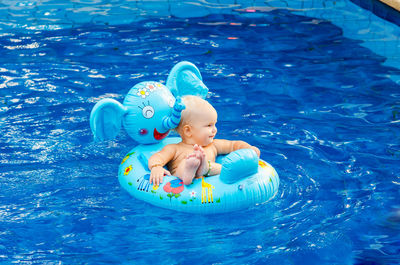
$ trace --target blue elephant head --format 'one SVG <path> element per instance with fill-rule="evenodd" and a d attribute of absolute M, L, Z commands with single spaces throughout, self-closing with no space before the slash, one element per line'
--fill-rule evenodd
<path fill-rule="evenodd" d="M 101 140 L 107 140 L 114 139 L 119 132 L 122 124 L 129 136 L 138 142 L 144 144 L 151 144 L 156 143 L 168 136 L 170 130 L 176 128 L 180 121 L 182 110 L 185 108 L 180 98 L 185 95 L 197 95 L 203 98 L 208 94 L 208 88 L 203 84 L 201 75 L 196 66 L 188 62 L 181 62 L 173 67 L 168 77 L 166 86 L 157 82 L 141 82 L 130 89 L 122 104 L 114 99 L 107 98 L 100 101 L 95 105 L 91 113 L 90 120 L 90 125 L 95 138 Z"/>

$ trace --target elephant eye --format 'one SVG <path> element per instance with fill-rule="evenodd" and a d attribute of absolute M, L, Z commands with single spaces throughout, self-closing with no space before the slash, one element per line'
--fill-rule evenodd
<path fill-rule="evenodd" d="M 149 106 L 145 106 L 142 110 L 142 113 L 144 117 L 148 119 L 152 118 L 155 112 L 153 107 L 152 107 L 148 105 Z"/>
<path fill-rule="evenodd" d="M 145 102 L 142 102 L 143 107 L 139 106 L 138 107 L 142 110 L 142 114 L 145 118 L 149 119 L 153 117 L 155 112 L 154 108 L 151 106 L 149 100 L 147 103 L 147 106 Z"/>

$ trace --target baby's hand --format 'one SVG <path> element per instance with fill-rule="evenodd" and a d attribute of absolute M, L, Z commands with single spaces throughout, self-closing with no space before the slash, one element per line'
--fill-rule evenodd
<path fill-rule="evenodd" d="M 156 186 L 158 186 L 162 183 L 164 174 L 165 175 L 171 175 L 171 173 L 167 170 L 165 169 L 161 166 L 156 166 L 152 168 L 150 176 L 150 180 L 149 181 L 151 185 L 152 183 Z"/>

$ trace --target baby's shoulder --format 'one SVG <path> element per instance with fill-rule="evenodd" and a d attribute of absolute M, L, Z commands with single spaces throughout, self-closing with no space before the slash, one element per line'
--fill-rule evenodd
<path fill-rule="evenodd" d="M 232 141 L 224 139 L 214 139 L 213 141 L 213 145 L 215 146 L 219 146 L 223 145 L 230 144 Z"/>
<path fill-rule="evenodd" d="M 164 146 L 162 150 L 166 152 L 168 152 L 175 153 L 178 149 L 178 145 L 176 144 L 169 144 L 165 146 Z"/>
<path fill-rule="evenodd" d="M 233 141 L 228 140 L 224 139 L 214 139 L 213 144 L 213 145 L 217 151 L 218 154 L 227 153 L 229 153 L 232 148 Z"/>

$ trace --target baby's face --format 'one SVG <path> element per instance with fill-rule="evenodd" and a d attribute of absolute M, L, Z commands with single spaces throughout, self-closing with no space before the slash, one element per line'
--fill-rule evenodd
<path fill-rule="evenodd" d="M 212 143 L 217 131 L 216 125 L 217 121 L 217 112 L 213 109 L 207 109 L 205 110 L 201 110 L 201 114 L 198 115 L 193 123 L 190 124 L 193 131 L 192 137 L 197 144 L 202 146 L 206 146 Z"/>

